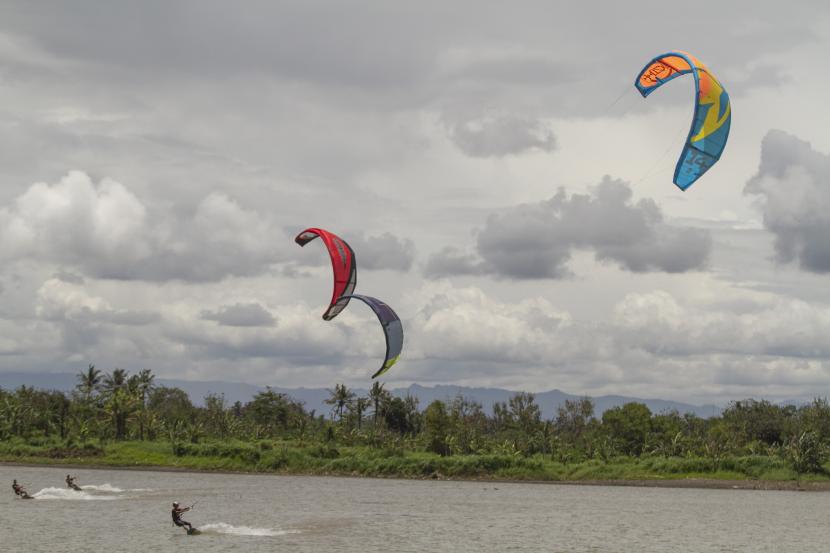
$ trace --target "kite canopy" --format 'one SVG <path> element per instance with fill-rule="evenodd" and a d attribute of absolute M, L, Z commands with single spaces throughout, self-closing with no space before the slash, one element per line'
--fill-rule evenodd
<path fill-rule="evenodd" d="M 354 252 L 348 244 L 336 235 L 323 229 L 315 228 L 308 228 L 299 233 L 295 239 L 296 244 L 303 246 L 318 237 L 322 240 L 326 247 L 330 256 L 333 270 L 334 284 L 332 298 L 328 308 L 321 318 L 325 320 L 330 320 L 337 316 L 349 303 L 350 294 L 354 291 L 356 284 L 356 265 Z"/>
<path fill-rule="evenodd" d="M 386 354 L 381 368 L 372 375 L 373 379 L 383 374 L 387 371 L 394 365 L 401 353 L 403 345 L 403 331 L 402 324 L 398 316 L 387 304 L 380 300 L 369 296 L 354 294 L 347 297 L 360 300 L 367 304 L 374 312 L 377 316 L 383 328 L 386 342 Z"/>
<path fill-rule="evenodd" d="M 679 50 L 661 55 L 650 61 L 638 75 L 635 85 L 643 97 L 647 97 L 651 92 L 676 77 L 691 73 L 694 77 L 697 95 L 692 125 L 682 152 L 675 169 L 674 182 L 681 190 L 685 190 L 690 186 L 718 161 L 727 141 L 731 122 L 731 106 L 728 94 L 720 83 L 704 64 L 690 54 Z"/>

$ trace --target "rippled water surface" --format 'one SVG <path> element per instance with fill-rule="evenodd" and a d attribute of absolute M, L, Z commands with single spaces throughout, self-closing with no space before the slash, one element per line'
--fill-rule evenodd
<path fill-rule="evenodd" d="M 185 551 L 402 552 L 662 552 L 802 552 L 830 552 L 830 493 L 674 489 L 465 482 L 453 482 L 95 470 L 72 470 L 84 490 L 78 493 L 62 487 L 66 469 L 0 466 L 0 479 L 7 489 L 0 499 L 0 552 L 110 552 L 147 553 L 174 547 L 177 553 Z M 172 500 L 197 504 L 185 518 L 204 531 L 200 536 L 189 536 L 171 525 L 169 510 Z M 26 483 L 35 500 L 16 500 L 10 488 L 13 477 Z"/>

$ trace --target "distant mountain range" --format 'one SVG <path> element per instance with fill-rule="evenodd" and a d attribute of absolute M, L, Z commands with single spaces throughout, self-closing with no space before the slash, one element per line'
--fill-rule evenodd
<path fill-rule="evenodd" d="M 410 395 L 418 398 L 420 407 L 425 408 L 431 401 L 451 399 L 460 395 L 481 403 L 486 413 L 492 413 L 493 403 L 506 401 L 517 392 L 498 388 L 477 388 L 449 385 L 429 387 L 413 384 L 408 387 L 389 389 L 390 393 L 399 397 Z M 245 403 L 266 387 L 248 384 L 214 381 L 192 381 L 157 378 L 156 385 L 180 388 L 186 392 L 195 404 L 202 404 L 206 394 L 223 394 L 229 404 L 239 401 Z M 595 407 L 595 415 L 599 416 L 608 409 L 631 402 L 645 403 L 653 413 L 675 410 L 682 414 L 691 413 L 704 418 L 719 415 L 723 408 L 713 405 L 696 405 L 660 399 L 649 399 L 612 395 L 592 397 Z M 0 372 L 0 388 L 14 389 L 24 385 L 42 389 L 71 391 L 77 383 L 76 375 L 69 373 L 44 373 Z M 326 414 L 332 408 L 323 401 L 331 396 L 326 388 L 290 388 L 272 387 L 275 391 L 286 394 L 299 401 L 303 402 L 307 410 L 315 410 L 317 414 Z M 557 408 L 567 400 L 576 400 L 583 396 L 569 394 L 556 389 L 535 394 L 536 403 L 540 406 L 543 418 L 550 419 L 556 416 Z M 368 396 L 367 389 L 352 388 L 357 395 Z"/>

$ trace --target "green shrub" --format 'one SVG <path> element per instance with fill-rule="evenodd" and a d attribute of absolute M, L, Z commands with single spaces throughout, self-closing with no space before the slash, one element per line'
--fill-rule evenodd
<path fill-rule="evenodd" d="M 340 457 L 340 453 L 338 449 L 331 445 L 320 445 L 315 447 L 307 449 L 305 452 L 311 457 L 319 459 L 335 459 Z"/>

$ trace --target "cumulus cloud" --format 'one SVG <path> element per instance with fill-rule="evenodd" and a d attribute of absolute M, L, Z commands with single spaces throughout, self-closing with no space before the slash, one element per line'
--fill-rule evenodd
<path fill-rule="evenodd" d="M 173 341 L 186 347 L 190 355 L 200 359 L 229 359 L 250 361 L 263 358 L 269 359 L 273 366 L 284 367 L 298 366 L 315 367 L 322 365 L 343 365 L 347 357 L 349 327 L 342 322 L 331 324 L 320 320 L 318 314 L 306 305 L 298 304 L 286 304 L 279 307 L 280 319 L 269 325 L 208 324 L 201 321 L 212 317 L 205 317 L 203 312 L 196 317 L 187 315 L 170 318 L 166 333 Z"/>
<path fill-rule="evenodd" d="M 538 121 L 520 117 L 506 115 L 498 117 L 490 117 L 457 123 L 451 127 L 450 136 L 458 147 L 467 155 L 473 157 L 501 157 L 514 154 L 519 154 L 529 150 L 537 149 L 548 152 L 553 151 L 557 145 L 553 132 Z"/>
<path fill-rule="evenodd" d="M 830 385 L 830 366 L 824 361 L 830 353 L 825 337 L 830 330 L 830 307 L 763 293 L 729 288 L 710 281 L 708 293 L 687 299 L 662 290 L 628 294 L 620 300 L 606 321 L 582 321 L 542 297 L 515 301 L 501 300 L 475 287 L 453 287 L 448 281 L 441 281 L 417 292 L 424 297 L 407 322 L 407 344 L 404 361 L 408 370 L 424 381 L 443 382 L 451 370 L 452 380 L 504 385 L 516 379 L 537 383 L 537 389 L 549 388 L 552 382 L 564 381 L 564 389 L 591 389 L 609 392 L 650 393 L 687 387 L 720 395 L 749 393 L 752 387 L 769 385 L 767 393 L 809 395 L 813 385 Z M 721 301 L 726 294 L 739 301 Z"/>
<path fill-rule="evenodd" d="M 279 260 L 277 244 L 287 242 L 271 222 L 254 211 L 246 210 L 224 193 L 211 193 L 189 212 L 182 214 L 161 211 L 153 212 L 134 194 L 121 183 L 107 178 L 96 183 L 84 172 L 72 171 L 55 184 L 35 183 L 9 206 L 0 209 L 0 260 L 32 259 L 72 268 L 91 277 L 130 280 L 162 281 L 176 279 L 201 282 L 219 280 L 230 275 L 250 275 L 260 273 Z"/>
<path fill-rule="evenodd" d="M 159 240 L 152 262 L 134 267 L 139 277 L 151 280 L 164 280 L 172 278 L 194 281 L 218 280 L 230 275 L 242 276 L 260 274 L 271 264 L 280 260 L 280 244 L 285 251 L 289 242 L 270 220 L 255 211 L 244 208 L 224 193 L 212 193 L 200 202 L 190 217 L 171 225 Z"/>
<path fill-rule="evenodd" d="M 723 354 L 822 359 L 830 355 L 830 348 L 824 338 L 830 329 L 830 308 L 820 304 L 811 304 L 801 300 L 784 298 L 765 293 L 731 291 L 736 296 L 745 298 L 743 302 L 716 303 L 711 301 L 685 302 L 664 291 L 659 290 L 643 294 L 629 294 L 617 304 L 614 312 L 613 323 L 619 333 L 620 343 L 631 348 L 641 348 L 655 355 L 680 355 Z"/>
<path fill-rule="evenodd" d="M 426 360 L 418 376 L 430 380 L 443 378 L 439 373 L 445 371 L 448 363 L 457 364 L 460 372 L 454 376 L 461 378 L 470 377 L 469 370 L 478 371 L 480 377 L 497 373 L 505 363 L 523 367 L 553 364 L 563 360 L 573 348 L 562 341 L 572 323 L 570 314 L 553 306 L 549 301 L 538 297 L 515 302 L 503 302 L 474 287 L 454 287 L 445 281 L 416 291 L 420 297 L 414 316 L 406 321 L 405 355 L 407 360 Z"/>
<path fill-rule="evenodd" d="M 20 355 L 28 364 L 34 359 L 50 358 L 53 354 L 60 361 L 86 359 L 112 353 L 125 359 L 135 359 L 156 348 L 158 341 L 146 340 L 147 335 L 155 332 L 156 325 L 161 321 L 160 314 L 156 311 L 133 310 L 115 307 L 108 299 L 88 291 L 83 284 L 68 282 L 55 277 L 44 282 L 37 291 L 34 305 L 37 323 L 28 328 L 29 339 L 20 340 L 21 348 Z"/>
<path fill-rule="evenodd" d="M 101 297 L 90 294 L 84 288 L 82 283 L 66 281 L 56 277 L 48 280 L 41 285 L 37 293 L 36 313 L 38 317 L 45 320 L 111 324 L 131 326 L 141 326 L 155 322 L 160 318 L 157 312 L 125 310 L 113 308 L 110 302 Z"/>
<path fill-rule="evenodd" d="M 235 303 L 237 304 L 223 306 L 216 310 L 203 310 L 201 314 L 201 318 L 217 322 L 221 325 L 232 326 L 270 326 L 276 323 L 276 320 L 272 314 L 259 303 Z"/>
<path fill-rule="evenodd" d="M 830 156 L 814 150 L 809 143 L 779 130 L 771 130 L 762 141 L 761 159 L 758 171 L 747 183 L 744 192 L 759 199 L 765 228 L 775 236 L 775 258 L 782 263 L 796 262 L 803 270 L 818 273 L 830 273 L 830 241 L 826 240 L 830 232 Z"/>
<path fill-rule="evenodd" d="M 591 393 L 668 394 L 677 397 L 689 393 L 732 397 L 750 393 L 753 387 L 764 386 L 767 394 L 806 395 L 817 385 L 830 385 L 830 367 L 824 361 L 830 353 L 825 337 L 830 330 L 830 309 L 825 305 L 783 298 L 770 293 L 740 290 L 706 278 L 708 290 L 689 298 L 660 290 L 628 294 L 615 305 L 610 316 L 600 321 L 583 320 L 547 298 L 538 296 L 512 300 L 473 286 L 457 287 L 445 279 L 412 290 L 398 303 L 406 331 L 404 355 L 390 378 L 433 383 L 451 382 L 511 387 L 515 381 L 534 391 L 554 387 Z M 38 290 L 37 306 L 38 326 L 27 331 L 40 337 L 40 348 L 83 359 L 113 360 L 126 367 L 154 358 L 153 367 L 197 362 L 198 368 L 188 369 L 189 378 L 228 379 L 227 362 L 234 362 L 234 378 L 270 382 L 278 374 L 282 383 L 327 385 L 334 376 L 349 382 L 360 382 L 383 354 L 383 339 L 371 312 L 346 311 L 334 322 L 321 322 L 317 312 L 304 303 L 284 303 L 274 308 L 281 317 L 268 325 L 269 312 L 255 302 L 222 305 L 212 310 L 193 309 L 194 302 L 169 303 L 139 325 L 140 314 L 122 308 L 83 285 L 52 278 Z M 30 337 L 29 341 L 0 342 L 0 351 L 19 352 L 39 346 Z M 123 321 L 134 316 L 132 327 Z M 61 339 L 54 343 L 55 328 Z"/>
<path fill-rule="evenodd" d="M 148 254 L 150 249 L 146 229 L 147 210 L 137 197 L 116 181 L 105 179 L 95 186 L 88 175 L 73 170 L 56 184 L 36 183 L 17 199 L 11 207 L 0 209 L 0 258 L 6 260 L 24 256 L 36 256 L 71 265 L 86 259 L 92 259 L 97 271 L 107 271 L 106 267 L 133 264 Z"/>
<path fill-rule="evenodd" d="M 181 376 L 210 379 L 228 379 L 228 360 L 237 363 L 231 381 L 249 378 L 270 383 L 276 369 L 289 371 L 297 367 L 329 373 L 336 366 L 347 372 L 365 366 L 369 354 L 351 343 L 350 337 L 360 325 L 352 317 L 332 325 L 320 320 L 318 313 L 305 304 L 285 302 L 279 306 L 279 320 L 258 303 L 239 303 L 220 306 L 213 310 L 194 309 L 198 301 L 181 299 L 166 302 L 153 312 L 126 309 L 115 299 L 89 289 L 101 283 L 74 284 L 53 277 L 41 285 L 36 293 L 34 322 L 24 331 L 5 332 L 12 340 L 0 340 L 0 351 L 30 359 L 59 359 L 62 365 L 69 361 L 92 359 L 98 364 L 114 363 L 123 367 L 150 366 L 156 371 L 188 369 Z M 373 335 L 374 341 L 383 346 L 382 336 Z M 325 386 L 327 379 L 318 376 L 317 384 Z M 0 317 L 0 328 L 6 329 L 5 320 Z"/>
<path fill-rule="evenodd" d="M 455 274 L 493 274 L 500 277 L 522 279 L 547 278 L 562 278 L 570 274 L 567 264 L 574 250 L 591 250 L 599 261 L 612 262 L 631 272 L 661 272 L 676 273 L 705 269 L 711 248 L 711 239 L 707 231 L 670 225 L 663 220 L 662 212 L 654 201 L 645 199 L 633 204 L 631 189 L 626 183 L 606 177 L 591 193 L 567 195 L 562 188 L 552 199 L 535 204 L 522 205 L 500 214 L 491 215 L 478 233 L 477 244 L 478 260 L 456 250 L 446 249 L 430 257 L 426 265 L 426 275 L 434 277 Z"/>

